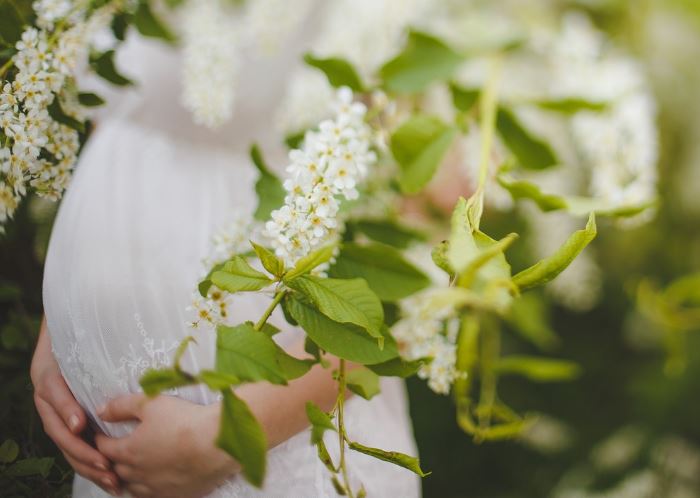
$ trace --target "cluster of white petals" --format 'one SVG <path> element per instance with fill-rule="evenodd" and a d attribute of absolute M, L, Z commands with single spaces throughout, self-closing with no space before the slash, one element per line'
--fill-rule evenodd
<path fill-rule="evenodd" d="M 254 222 L 248 214 L 234 213 L 230 221 L 216 232 L 212 238 L 211 252 L 203 261 L 204 276 L 215 266 L 251 250 L 250 241 L 259 239 L 261 227 L 259 223 Z M 230 315 L 230 309 L 232 305 L 231 295 L 212 285 L 208 291 L 206 297 L 202 296 L 197 289 L 193 294 L 191 305 L 187 309 L 189 317 L 187 325 L 193 328 L 200 328 L 204 326 L 215 326 L 225 322 Z"/>
<path fill-rule="evenodd" d="M 656 126 L 656 105 L 646 82 L 642 68 L 631 58 L 608 49 L 604 36 L 593 27 L 587 17 L 580 15 L 568 15 L 564 20 L 561 34 L 554 42 L 552 54 L 553 73 L 552 88 L 558 97 L 580 97 L 607 103 L 609 107 L 602 112 L 579 112 L 571 119 L 574 141 L 590 172 L 590 191 L 592 195 L 605 201 L 612 207 L 645 205 L 654 201 L 657 193 L 658 140 Z"/>
<path fill-rule="evenodd" d="M 235 89 L 238 61 L 238 22 L 225 0 L 190 0 L 183 8 L 183 17 L 186 21 L 183 28 L 183 81 L 182 103 L 191 112 L 196 123 L 214 128 L 229 120 L 234 110 Z"/>
<path fill-rule="evenodd" d="M 16 45 L 17 52 L 12 58 L 14 77 L 12 81 L 2 81 L 0 91 L 0 190 L 0 225 L 10 218 L 30 185 L 39 195 L 53 199 L 58 199 L 66 187 L 75 163 L 80 144 L 78 132 L 54 120 L 48 111 L 57 98 L 64 113 L 81 120 L 81 110 L 74 91 L 68 89 L 78 63 L 86 56 L 90 40 L 97 31 L 108 24 L 111 18 L 111 9 L 105 8 L 90 13 L 74 6 L 72 2 L 41 0 L 34 4 L 37 15 L 37 27 L 28 27 Z M 56 32 L 53 28 L 55 22 L 67 19 L 68 27 Z"/>
<path fill-rule="evenodd" d="M 401 305 L 402 317 L 392 328 L 392 334 L 399 344 L 401 356 L 407 360 L 430 359 L 420 369 L 417 374 L 421 379 L 426 379 L 430 389 L 439 394 L 448 394 L 454 381 L 462 375 L 456 368 L 456 359 L 457 351 L 456 342 L 459 326 L 459 321 L 455 309 L 451 306 L 436 306 L 431 295 L 443 291 L 436 288 L 416 294 L 402 301 Z"/>
<path fill-rule="evenodd" d="M 335 240 L 339 230 L 339 218 L 340 198 L 352 200 L 358 197 L 358 184 L 367 176 L 369 167 L 376 162 L 376 155 L 372 149 L 372 131 L 365 122 L 366 105 L 353 101 L 352 90 L 343 87 L 336 93 L 336 99 L 332 105 L 333 118 L 321 122 L 316 130 L 307 132 L 301 149 L 292 150 L 289 155 L 290 163 L 287 168 L 290 177 L 283 183 L 287 193 L 283 207 L 271 213 L 271 220 L 266 223 L 264 233 L 270 240 L 275 253 L 289 265 L 293 265 L 298 259 L 312 251 Z"/>

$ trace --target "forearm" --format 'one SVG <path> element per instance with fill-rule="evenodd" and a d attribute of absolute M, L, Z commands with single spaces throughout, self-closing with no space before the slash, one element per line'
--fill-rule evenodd
<path fill-rule="evenodd" d="M 237 389 L 236 393 L 246 401 L 260 422 L 266 434 L 269 448 L 277 446 L 306 428 L 309 423 L 306 416 L 305 405 L 309 400 L 325 411 L 331 411 L 338 396 L 338 387 L 332 372 L 338 367 L 339 361 L 336 357 L 325 356 L 331 365 L 327 369 L 317 364 L 304 376 L 290 382 L 285 387 L 266 383 L 249 384 Z M 218 427 L 220 419 L 220 405 L 210 407 L 209 417 L 211 422 L 210 427 Z M 300 344 L 289 352 L 296 356 L 302 356 L 304 347 Z M 232 472 L 237 469 L 235 462 L 231 461 Z M 348 368 L 356 366 L 349 363 Z M 349 397 L 351 393 L 347 392 L 345 397 Z"/>

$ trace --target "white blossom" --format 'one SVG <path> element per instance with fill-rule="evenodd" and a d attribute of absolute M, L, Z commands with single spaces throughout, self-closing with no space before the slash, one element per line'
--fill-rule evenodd
<path fill-rule="evenodd" d="M 332 105 L 333 118 L 320 123 L 318 130 L 306 132 L 301 149 L 292 150 L 289 155 L 290 163 L 287 167 L 288 177 L 284 183 L 287 194 L 284 205 L 271 213 L 271 220 L 265 224 L 265 233 L 276 253 L 290 266 L 309 252 L 331 242 L 337 238 L 340 225 L 338 214 L 340 206 L 339 198 L 356 199 L 359 194 L 356 186 L 367 176 L 369 167 L 375 163 L 376 155 L 371 149 L 371 130 L 364 120 L 366 108 L 363 104 L 353 101 L 353 94 L 347 87 L 337 92 L 335 101 Z"/>

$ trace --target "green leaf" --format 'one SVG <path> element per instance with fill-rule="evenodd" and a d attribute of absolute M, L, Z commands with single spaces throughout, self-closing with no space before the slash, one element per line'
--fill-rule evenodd
<path fill-rule="evenodd" d="M 306 402 L 306 411 L 307 417 L 311 425 L 311 444 L 317 444 L 322 440 L 324 432 L 328 430 L 336 431 L 336 429 L 327 413 L 323 412 L 319 407 L 312 402 Z"/>
<path fill-rule="evenodd" d="M 88 107 L 95 107 L 100 106 L 105 104 L 105 100 L 98 95 L 94 93 L 88 92 L 82 92 L 78 94 L 78 99 L 81 105 Z"/>
<path fill-rule="evenodd" d="M 454 83 L 450 83 L 450 89 L 452 96 L 453 105 L 460 111 L 465 113 L 471 111 L 479 100 L 480 93 L 481 93 L 479 89 L 464 88 Z"/>
<path fill-rule="evenodd" d="M 448 241 L 442 241 L 432 249 L 431 254 L 432 260 L 436 266 L 446 272 L 450 278 L 454 277 L 455 273 L 449 262 L 449 249 L 450 245 Z"/>
<path fill-rule="evenodd" d="M 513 374 L 522 375 L 533 381 L 542 382 L 558 382 L 571 380 L 579 376 L 580 372 L 580 367 L 575 363 L 569 361 L 527 356 L 512 355 L 501 358 L 495 363 L 495 369 L 500 375 Z"/>
<path fill-rule="evenodd" d="M 45 479 L 49 474 L 54 463 L 54 459 L 50 457 L 46 457 L 44 458 L 32 458 L 20 460 L 17 461 L 4 470 L 5 475 L 11 477 L 41 476 Z"/>
<path fill-rule="evenodd" d="M 225 451 L 238 461 L 242 467 L 243 474 L 250 483 L 257 487 L 261 487 L 265 476 L 267 445 L 266 437 L 263 429 L 245 402 L 236 396 L 232 391 L 227 389 L 222 391 L 223 397 L 220 431 L 217 440 L 217 446 Z"/>
<path fill-rule="evenodd" d="M 498 183 L 507 190 L 515 200 L 522 199 L 529 199 L 535 202 L 542 211 L 565 210 L 575 216 L 584 216 L 592 212 L 597 215 L 619 217 L 627 217 L 634 216 L 656 205 L 658 200 L 648 201 L 640 204 L 616 206 L 605 200 L 578 196 L 562 196 L 555 194 L 543 193 L 539 187 L 533 183 L 525 180 L 515 180 L 506 175 L 498 175 Z"/>
<path fill-rule="evenodd" d="M 402 225 L 396 222 L 388 220 L 374 221 L 376 220 L 362 220 L 348 223 L 349 229 L 361 232 L 369 238 L 378 242 L 402 249 L 409 247 L 414 242 L 424 241 L 427 239 L 426 235 L 419 231 Z"/>
<path fill-rule="evenodd" d="M 64 111 L 57 96 L 56 96 L 53 101 L 48 107 L 49 114 L 53 120 L 79 132 L 84 133 L 85 131 L 85 125 L 84 123 L 69 115 Z"/>
<path fill-rule="evenodd" d="M 290 281 L 288 285 L 311 300 L 320 311 L 330 319 L 340 323 L 351 323 L 361 327 L 374 337 L 380 340 L 380 347 L 384 338 L 381 332 L 384 316 L 380 300 L 369 288 L 366 281 L 359 279 L 338 279 L 322 278 L 305 275 Z"/>
<path fill-rule="evenodd" d="M 151 9 L 149 0 L 141 0 L 136 11 L 133 15 L 132 19 L 134 25 L 143 36 L 157 38 L 173 43 L 172 42 L 176 41 L 176 37 L 168 27 L 155 15 Z"/>
<path fill-rule="evenodd" d="M 217 327 L 216 371 L 232 375 L 243 381 L 254 382 L 264 380 L 272 383 L 285 385 L 288 381 L 303 375 L 312 367 L 309 361 L 300 360 L 289 355 L 282 349 L 266 334 L 255 330 L 249 322 L 232 327 L 221 325 Z"/>
<path fill-rule="evenodd" d="M 241 383 L 240 379 L 233 375 L 212 370 L 202 370 L 198 376 L 198 380 L 202 382 L 210 388 L 211 390 L 218 391 L 224 390 Z"/>
<path fill-rule="evenodd" d="M 320 265 L 329 261 L 333 256 L 336 248 L 336 244 L 329 244 L 299 259 L 293 269 L 287 272 L 284 277 L 285 282 L 289 283 L 290 281 L 311 271 Z"/>
<path fill-rule="evenodd" d="M 7 464 L 11 463 L 16 460 L 19 454 L 19 446 L 15 441 L 11 439 L 7 439 L 0 446 L 0 464 Z"/>
<path fill-rule="evenodd" d="M 511 111 L 501 107 L 498 111 L 496 123 L 497 128 L 506 145 L 515 156 L 522 167 L 529 169 L 545 169 L 557 164 L 557 160 L 551 148 L 544 142 L 528 133 L 516 118 Z"/>
<path fill-rule="evenodd" d="M 268 322 L 265 322 L 260 330 L 260 332 L 264 333 L 270 337 L 272 337 L 280 332 L 281 330 L 277 327 L 273 325 Z M 254 324 L 251 322 L 246 322 L 252 325 Z"/>
<path fill-rule="evenodd" d="M 120 13 L 115 15 L 113 19 L 110 27 L 115 38 L 120 41 L 124 41 L 126 36 L 126 32 L 129 25 L 130 20 L 131 16 L 126 13 Z"/>
<path fill-rule="evenodd" d="M 142 376 L 139 381 L 144 393 L 148 396 L 155 396 L 159 394 L 163 391 L 196 383 L 196 380 L 191 376 L 179 370 L 173 369 L 148 369 Z"/>
<path fill-rule="evenodd" d="M 382 363 L 370 365 L 366 366 L 379 376 L 391 376 L 405 378 L 412 376 L 424 365 L 430 360 L 421 359 L 412 361 L 407 361 L 400 357 L 398 357 Z"/>
<path fill-rule="evenodd" d="M 430 285 L 430 280 L 426 275 L 404 259 L 399 251 L 391 247 L 377 244 L 363 246 L 355 243 L 347 243 L 343 247 L 329 273 L 333 277 L 349 279 L 355 277 L 363 278 L 372 290 L 383 301 L 396 301 L 406 297 Z"/>
<path fill-rule="evenodd" d="M 364 86 L 356 70 L 347 60 L 335 57 L 327 58 L 315 58 L 312 54 L 308 53 L 304 55 L 304 61 L 310 66 L 321 70 L 326 76 L 330 84 L 334 87 L 339 87 L 346 86 L 356 92 L 362 91 Z"/>
<path fill-rule="evenodd" d="M 279 178 L 268 168 L 256 143 L 251 148 L 250 153 L 251 159 L 258 170 L 260 175 L 255 185 L 255 188 L 258 199 L 258 205 L 254 214 L 254 218 L 259 221 L 265 221 L 269 219 L 271 212 L 281 207 L 284 203 L 286 192 Z"/>
<path fill-rule="evenodd" d="M 451 230 L 449 242 L 445 250 L 447 262 L 441 262 L 440 258 L 437 262 L 445 266 L 443 269 L 450 270 L 458 274 L 464 270 L 470 261 L 474 259 L 478 253 L 478 249 L 472 232 L 473 230 L 469 217 L 469 204 L 467 200 L 462 197 L 460 197 L 453 211 L 451 219 Z M 439 257 L 441 254 L 433 254 L 435 262 L 435 257 Z"/>
<path fill-rule="evenodd" d="M 604 102 L 587 100 L 582 98 L 572 97 L 568 98 L 539 100 L 538 100 L 533 103 L 544 110 L 557 112 L 568 115 L 574 114 L 581 111 L 592 111 L 599 112 L 604 110 L 609 106 Z"/>
<path fill-rule="evenodd" d="M 385 362 L 398 356 L 396 344 L 389 334 L 385 335 L 384 349 L 379 348 L 377 342 L 359 327 L 348 324 L 342 324 L 330 319 L 316 309 L 313 305 L 294 298 L 288 298 L 285 303 L 286 308 L 293 318 L 297 321 L 312 340 L 323 350 L 340 358 L 366 365 Z"/>
<path fill-rule="evenodd" d="M 538 186 L 530 182 L 518 180 L 512 180 L 503 175 L 499 175 L 497 179 L 500 185 L 504 188 L 509 191 L 514 200 L 524 199 L 529 199 L 535 202 L 542 211 L 546 212 L 563 209 L 567 209 L 567 203 L 561 196 L 546 194 L 542 192 Z"/>
<path fill-rule="evenodd" d="M 383 81 L 383 85 L 387 90 L 400 93 L 420 93 L 433 81 L 449 79 L 457 69 L 462 61 L 463 57 L 441 41 L 430 35 L 415 31 L 410 31 L 407 42 L 402 52 L 379 69 L 379 74 Z"/>
<path fill-rule="evenodd" d="M 382 450 L 377 448 L 368 447 L 355 442 L 349 442 L 350 449 L 399 466 L 408 469 L 421 477 L 425 477 L 431 473 L 424 473 L 420 467 L 419 459 L 399 452 Z"/>
<path fill-rule="evenodd" d="M 403 192 L 409 194 L 418 193 L 432 178 L 451 145 L 456 133 L 456 129 L 445 124 L 437 117 L 421 114 L 415 114 L 400 126 L 391 136 L 391 151 L 401 170 L 399 181 L 400 186 Z"/>
<path fill-rule="evenodd" d="M 198 290 L 201 296 L 207 298 L 209 290 L 213 284 L 211 280 L 213 273 L 220 270 L 224 268 L 224 263 L 220 263 L 213 266 L 207 275 L 198 285 Z"/>
<path fill-rule="evenodd" d="M 576 231 L 554 254 L 517 274 L 513 277 L 513 281 L 521 290 L 526 290 L 549 282 L 562 272 L 595 237 L 597 233 L 595 219 L 595 215 L 591 213 L 585 229 Z"/>
<path fill-rule="evenodd" d="M 346 376 L 347 388 L 351 391 L 365 399 L 369 400 L 380 392 L 379 376 L 372 370 L 362 367 L 348 371 Z"/>
<path fill-rule="evenodd" d="M 255 252 L 266 270 L 275 276 L 280 277 L 284 274 L 285 268 L 284 262 L 271 251 L 270 250 L 251 241 L 251 244 Z"/>
<path fill-rule="evenodd" d="M 284 140 L 285 145 L 290 149 L 297 149 L 301 147 L 303 143 L 305 137 L 306 131 L 305 130 L 297 132 L 288 134 Z"/>
<path fill-rule="evenodd" d="M 233 293 L 241 291 L 258 291 L 272 284 L 274 282 L 264 274 L 252 268 L 244 258 L 240 256 L 236 256 L 224 264 L 222 269 L 214 272 L 211 276 L 212 283 L 223 290 Z"/>
<path fill-rule="evenodd" d="M 109 50 L 100 54 L 92 54 L 90 58 L 90 66 L 94 69 L 95 73 L 107 81 L 118 86 L 123 86 L 134 85 L 133 81 L 119 73 L 116 68 L 114 62 L 115 50 Z"/>

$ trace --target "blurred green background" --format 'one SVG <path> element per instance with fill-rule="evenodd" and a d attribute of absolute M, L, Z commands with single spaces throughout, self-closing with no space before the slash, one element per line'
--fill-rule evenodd
<path fill-rule="evenodd" d="M 520 412 L 536 411 L 545 415 L 521 440 L 476 445 L 456 427 L 451 399 L 433 394 L 421 380 L 409 380 L 412 413 L 423 466 L 434 473 L 424 480 L 425 497 L 506 498 L 574 497 L 689 498 L 700 496 L 700 322 L 679 326 L 672 317 L 700 304 L 700 277 L 686 283 L 687 301 L 669 310 L 658 291 L 681 277 L 700 273 L 700 0 L 638 1 L 583 0 L 564 3 L 588 10 L 598 25 L 645 62 L 659 102 L 661 207 L 653 223 L 622 232 L 604 224 L 593 247 L 604 274 L 604 295 L 596 309 L 580 315 L 552 305 L 552 325 L 562 339 L 556 355 L 579 362 L 584 372 L 575 382 L 543 385 L 512 378 L 500 381 L 499 394 Z M 9 444 L 0 449 L 0 494 L 4 496 L 69 496 L 71 470 L 44 434 L 34 409 L 28 370 L 42 310 L 41 298 L 42 264 L 56 206 L 33 198 L 22 205 L 0 242 L 0 442 L 11 439 L 18 444 L 20 465 L 8 466 Z M 486 219 L 488 232 L 506 232 L 517 220 L 504 216 Z M 512 335 L 506 335 L 503 349 L 529 353 L 532 346 Z M 650 290 L 642 301 L 637 298 L 640 281 Z"/>

